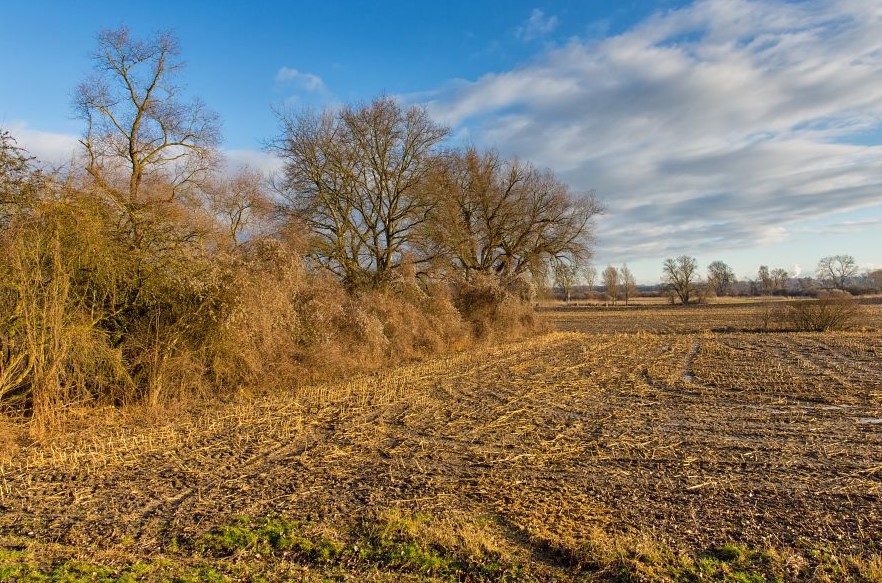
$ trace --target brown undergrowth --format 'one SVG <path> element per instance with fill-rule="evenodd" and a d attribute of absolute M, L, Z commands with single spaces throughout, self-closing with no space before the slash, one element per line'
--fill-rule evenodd
<path fill-rule="evenodd" d="M 92 407 L 97 415 L 101 408 L 137 405 L 172 408 L 203 400 L 223 399 L 238 391 L 266 387 L 287 387 L 390 367 L 458 349 L 496 337 L 510 339 L 530 334 L 536 326 L 530 305 L 498 280 L 457 286 L 434 280 L 420 281 L 411 267 L 391 271 L 381 284 L 369 288 L 346 289 L 338 279 L 310 267 L 296 246 L 279 237 L 256 237 L 244 243 L 219 240 L 209 224 L 201 232 L 167 209 L 157 217 L 139 216 L 135 232 L 125 231 L 100 192 L 52 182 L 55 190 L 9 220 L 0 233 L 0 413 L 14 420 L 27 420 L 35 435 L 56 431 L 71 414 Z M 480 286 L 480 302 L 471 297 Z"/>

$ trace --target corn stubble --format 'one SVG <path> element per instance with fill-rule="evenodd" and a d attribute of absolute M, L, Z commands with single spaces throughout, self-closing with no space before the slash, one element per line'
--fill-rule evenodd
<path fill-rule="evenodd" d="M 457 576 L 472 580 L 616 580 L 661 581 L 724 580 L 879 581 L 882 493 L 882 443 L 878 429 L 882 411 L 882 340 L 876 330 L 812 333 L 669 331 L 683 323 L 670 319 L 660 332 L 646 329 L 663 321 L 620 310 L 621 326 L 638 330 L 630 333 L 556 333 L 517 343 L 451 354 L 383 372 L 234 399 L 230 403 L 149 425 L 122 421 L 57 438 L 52 446 L 26 446 L 3 464 L 3 533 L 30 531 L 32 549 L 51 542 L 70 553 L 85 543 L 132 558 L 154 553 L 175 561 L 204 561 L 229 578 L 239 568 L 251 573 L 302 573 L 437 580 Z M 193 555 L 200 537 L 233 529 L 235 517 L 279 517 L 302 522 L 302 532 L 285 531 L 303 550 L 287 555 L 253 533 L 241 535 L 270 549 L 257 558 L 247 550 L 218 557 Z M 599 312 L 561 315 L 587 325 Z"/>

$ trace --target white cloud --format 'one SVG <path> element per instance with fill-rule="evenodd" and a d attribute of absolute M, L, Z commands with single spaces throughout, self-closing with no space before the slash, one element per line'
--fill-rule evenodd
<path fill-rule="evenodd" d="M 266 175 L 274 174 L 280 171 L 283 166 L 283 161 L 277 156 L 269 152 L 258 150 L 238 149 L 240 150 L 224 150 L 223 155 L 226 163 L 225 166 L 228 171 L 233 172 L 242 167 L 248 167 L 256 170 Z"/>
<path fill-rule="evenodd" d="M 54 166 L 63 166 L 71 163 L 80 148 L 79 137 L 74 135 L 54 132 L 50 132 L 29 128 L 25 122 L 17 121 L 12 123 L 6 128 L 17 141 L 19 145 L 40 162 Z"/>
<path fill-rule="evenodd" d="M 19 146 L 23 148 L 40 163 L 48 164 L 52 166 L 64 166 L 74 161 L 81 148 L 78 137 L 70 134 L 47 132 L 28 128 L 26 123 L 19 121 L 10 124 L 7 129 L 16 140 Z M 224 161 L 223 167 L 231 173 L 244 166 L 258 170 L 265 174 L 270 174 L 280 171 L 283 164 L 282 160 L 272 153 L 263 150 L 243 149 L 234 149 L 221 151 Z"/>
<path fill-rule="evenodd" d="M 488 75 L 471 82 L 460 81 L 438 92 L 428 106 L 436 117 L 469 134 L 470 139 L 553 168 L 577 189 L 595 188 L 610 209 L 600 226 L 600 254 L 611 262 L 712 249 L 738 248 L 789 239 L 796 224 L 843 211 L 882 205 L 882 144 L 865 145 L 851 137 L 882 128 L 882 4 L 857 0 L 809 0 L 798 3 L 769 0 L 703 0 L 681 9 L 657 14 L 618 36 L 584 42 L 574 41 L 514 70 Z"/>
<path fill-rule="evenodd" d="M 546 16 L 542 10 L 534 8 L 524 26 L 516 28 L 515 35 L 519 40 L 528 41 L 543 37 L 551 32 L 556 28 L 558 21 L 557 16 Z"/>
<path fill-rule="evenodd" d="M 282 66 L 277 73 L 275 80 L 279 83 L 292 83 L 305 90 L 311 92 L 322 92 L 326 91 L 326 86 L 322 79 L 317 75 L 310 73 L 302 72 L 296 69 Z"/>

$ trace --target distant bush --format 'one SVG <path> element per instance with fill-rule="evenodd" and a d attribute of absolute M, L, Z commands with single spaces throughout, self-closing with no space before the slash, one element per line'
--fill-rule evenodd
<path fill-rule="evenodd" d="M 806 300 L 797 302 L 790 306 L 784 315 L 786 323 L 796 330 L 803 331 L 826 331 L 847 329 L 854 326 L 859 320 L 862 314 L 862 310 L 856 299 L 844 292 L 837 292 L 824 295 L 815 300 Z"/>
<path fill-rule="evenodd" d="M 768 302 L 761 305 L 756 317 L 757 326 L 760 330 L 767 331 L 775 329 L 779 329 L 786 326 L 787 312 L 787 307 L 778 302 Z"/>

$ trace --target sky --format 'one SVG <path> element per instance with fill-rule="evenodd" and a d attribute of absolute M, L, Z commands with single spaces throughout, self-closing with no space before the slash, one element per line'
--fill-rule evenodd
<path fill-rule="evenodd" d="M 882 3 L 875 0 L 664 0 L 654 1 L 532 0 L 288 2 L 174 1 L 130 2 L 4 0 L 0 52 L 0 125 L 39 159 L 58 164 L 70 159 L 83 126 L 70 105 L 75 87 L 90 75 L 98 31 L 125 25 L 141 38 L 169 28 L 178 36 L 186 66 L 180 78 L 189 96 L 198 97 L 223 119 L 223 150 L 231 165 L 248 164 L 270 173 L 280 165 L 264 148 L 280 132 L 275 110 L 320 109 L 368 101 L 383 94 L 427 108 L 435 120 L 451 127 L 451 144 L 490 148 L 552 170 L 577 193 L 594 191 L 607 210 L 596 222 L 595 267 L 628 264 L 641 284 L 659 283 L 664 259 L 686 254 L 697 258 L 702 269 L 714 259 L 729 263 L 739 278 L 755 278 L 759 266 L 782 267 L 794 275 L 811 275 L 821 256 L 851 254 L 862 268 L 882 268 Z"/>

